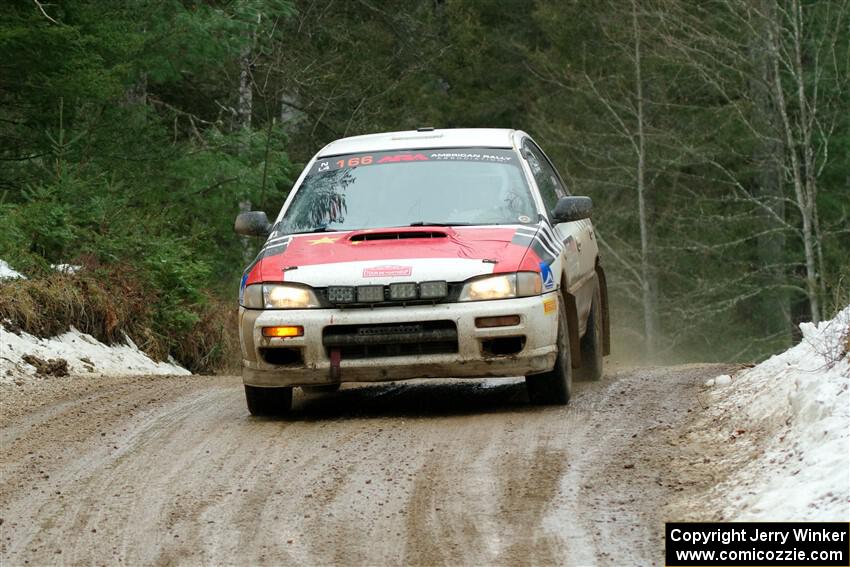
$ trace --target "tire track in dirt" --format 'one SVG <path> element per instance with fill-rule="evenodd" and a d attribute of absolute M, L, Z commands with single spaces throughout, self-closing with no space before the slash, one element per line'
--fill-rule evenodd
<path fill-rule="evenodd" d="M 410 564 L 417 565 L 654 563 L 661 555 L 659 501 L 676 493 L 680 482 L 669 469 L 671 431 L 686 418 L 703 378 L 718 373 L 717 367 L 697 366 L 617 371 L 600 383 L 578 384 L 573 402 L 567 409 L 528 406 L 522 383 L 436 381 L 344 388 L 336 394 L 297 396 L 294 414 L 283 421 L 248 417 L 238 377 L 57 378 L 0 391 L 1 454 L 0 470 L 0 564 L 130 564 Z"/>

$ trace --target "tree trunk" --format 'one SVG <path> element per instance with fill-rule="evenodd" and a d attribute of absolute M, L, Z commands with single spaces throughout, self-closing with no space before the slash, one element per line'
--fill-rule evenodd
<path fill-rule="evenodd" d="M 148 80 L 147 72 L 142 71 L 134 82 L 125 92 L 125 100 L 129 105 L 147 104 Z M 141 31 L 144 37 L 146 34 L 146 26 L 143 26 Z"/>
<path fill-rule="evenodd" d="M 242 50 L 240 54 L 240 79 L 238 91 L 237 110 L 237 127 L 243 129 L 247 129 L 251 127 L 251 123 L 253 108 L 253 96 L 251 76 L 251 49 L 250 45 L 246 45 Z"/>
<path fill-rule="evenodd" d="M 799 122 L 802 150 L 804 178 L 804 192 L 810 213 L 810 222 L 815 245 L 814 255 L 818 264 L 814 272 L 817 283 L 815 292 L 819 295 L 819 300 L 825 295 L 821 238 L 817 209 L 817 194 L 818 190 L 815 157 L 815 147 L 813 137 L 814 122 L 817 109 L 810 106 L 816 103 L 816 97 L 809 98 L 806 92 L 805 77 L 806 70 L 803 65 L 803 30 L 804 22 L 802 8 L 797 0 L 793 0 L 791 19 L 793 33 L 794 53 L 794 80 L 796 88 L 800 117 Z M 816 324 L 821 316 L 818 301 L 817 318 L 813 310 L 813 320 Z M 814 73 L 817 77 L 817 68 Z"/>
<path fill-rule="evenodd" d="M 638 208 L 641 246 L 641 290 L 644 324 L 644 333 L 646 345 L 646 355 L 650 360 L 654 357 L 656 349 L 656 307 L 650 252 L 649 221 L 648 217 L 646 177 L 646 140 L 644 118 L 644 106 L 641 62 L 641 39 L 637 13 L 637 6 L 635 0 L 632 1 L 632 20 L 634 35 L 635 100 L 637 111 L 637 163 L 636 172 L 638 199 Z"/>
<path fill-rule="evenodd" d="M 147 73 L 141 73 L 137 81 L 125 91 L 125 99 L 128 104 L 133 105 L 142 105 L 147 104 L 147 94 L 148 80 Z"/>
<path fill-rule="evenodd" d="M 753 158 L 758 171 L 756 178 L 756 198 L 765 205 L 759 209 L 764 233 L 757 240 L 757 253 L 760 265 L 766 268 L 759 280 L 765 290 L 760 297 L 757 320 L 761 323 L 763 333 L 767 336 L 780 335 L 785 346 L 791 344 L 794 327 L 791 317 L 790 297 L 786 288 L 778 286 L 787 282 L 788 275 L 784 265 L 786 261 L 786 237 L 784 232 L 767 232 L 777 226 L 777 219 L 785 219 L 785 204 L 782 174 L 783 146 L 775 139 L 780 130 L 768 87 L 771 82 L 771 67 L 765 46 L 767 33 L 763 19 L 756 29 L 759 33 L 751 38 L 750 56 L 753 66 L 750 88 L 753 104 L 753 125 L 761 134 Z M 757 6 L 760 13 L 769 14 L 775 11 L 774 0 L 759 0 Z"/>
<path fill-rule="evenodd" d="M 246 43 L 240 52 L 240 76 L 237 103 L 237 128 L 248 131 L 252 126 L 253 100 L 252 52 L 256 37 L 256 30 L 261 20 L 261 15 L 257 13 L 257 26 L 246 32 L 247 38 Z M 243 249 L 243 261 L 247 264 L 252 260 L 253 250 L 250 237 L 244 236 L 240 238 Z M 246 212 L 253 209 L 249 194 L 245 194 L 244 198 L 239 203 L 239 212 Z M 243 153 L 247 148 L 247 138 L 243 142 Z"/>
<path fill-rule="evenodd" d="M 240 52 L 240 75 L 237 104 L 237 127 L 246 129 L 251 127 L 253 108 L 253 96 L 252 57 L 252 52 L 256 37 L 256 29 L 259 25 L 261 20 L 261 16 L 258 12 L 257 17 L 257 26 L 246 32 L 246 42 Z"/>
<path fill-rule="evenodd" d="M 801 143 L 791 121 L 785 95 L 780 68 L 781 52 L 778 22 L 768 22 L 769 34 L 768 48 L 772 66 L 772 85 L 785 143 L 785 150 L 790 166 L 796 204 L 802 219 L 802 227 L 801 236 L 803 241 L 806 272 L 806 290 L 812 322 L 817 323 L 821 321 L 817 270 L 816 265 L 813 223 L 815 204 L 805 179 L 804 165 L 800 161 L 800 149 L 804 155 L 808 153 L 805 140 Z M 801 129 L 806 130 L 804 122 L 807 113 L 801 112 L 800 119 Z M 794 43 L 798 43 L 799 36 L 794 34 Z M 798 75 L 797 82 L 803 82 L 803 77 Z M 796 11 L 791 18 L 797 18 Z M 805 93 L 801 94 L 805 101 Z M 798 84 L 798 97 L 800 92 Z"/>
<path fill-rule="evenodd" d="M 280 104 L 279 121 L 282 129 L 287 132 L 294 131 L 299 122 L 303 119 L 304 113 L 296 108 L 298 101 L 298 95 L 293 92 L 285 91 L 281 93 L 279 100 Z"/>

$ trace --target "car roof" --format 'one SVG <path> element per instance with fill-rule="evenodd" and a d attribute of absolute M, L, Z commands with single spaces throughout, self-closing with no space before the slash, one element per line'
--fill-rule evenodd
<path fill-rule="evenodd" d="M 486 128 L 444 129 L 424 129 L 417 130 L 379 133 L 343 138 L 326 145 L 316 156 L 323 157 L 344 154 L 391 150 L 472 147 L 499 148 L 513 148 L 513 137 L 516 131 L 512 129 Z"/>

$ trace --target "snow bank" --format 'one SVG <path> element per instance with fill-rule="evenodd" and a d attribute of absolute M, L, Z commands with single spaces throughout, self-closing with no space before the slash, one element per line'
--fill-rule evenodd
<path fill-rule="evenodd" d="M 797 345 L 736 376 L 731 385 L 711 391 L 715 402 L 709 411 L 725 422 L 731 414 L 730 424 L 756 436 L 752 443 L 756 456 L 715 489 L 714 497 L 727 503 L 723 515 L 726 520 L 749 521 L 767 520 L 782 521 L 850 521 L 850 358 L 843 350 L 850 321 L 850 305 L 832 320 L 816 326 L 810 323 L 801 324 L 804 339 Z"/>
<path fill-rule="evenodd" d="M 109 346 L 100 342 L 90 335 L 81 332 L 73 328 L 68 332 L 53 338 L 42 339 L 23 332 L 19 334 L 10 332 L 0 325 L 0 383 L 9 383 L 36 375 L 36 368 L 22 359 L 29 354 L 44 360 L 53 359 L 63 359 L 67 361 L 70 374 L 142 375 L 147 374 L 191 374 L 173 361 L 163 362 L 155 362 L 144 353 L 127 337 L 127 344 Z"/>
<path fill-rule="evenodd" d="M 26 279 L 23 275 L 11 268 L 7 262 L 1 259 L 0 260 L 0 280 L 9 279 L 17 279 L 21 278 Z"/>
<path fill-rule="evenodd" d="M 100 342 L 90 335 L 80 332 L 72 327 L 70 331 L 54 338 L 42 339 L 24 332 L 18 333 L 10 332 L 0 324 L 0 383 L 10 383 L 36 375 L 36 367 L 23 359 L 32 356 L 42 360 L 60 359 L 67 362 L 67 369 L 70 374 L 142 375 L 147 374 L 191 374 L 172 360 L 156 363 L 143 352 L 127 336 L 126 344 L 109 346 Z M 4 260 L 0 259 L 0 280 L 21 278 L 26 279 L 23 275 L 11 268 Z M 75 274 L 80 270 L 80 266 L 67 264 L 51 265 L 57 271 L 68 274 Z"/>
<path fill-rule="evenodd" d="M 0 259 L 0 280 L 9 279 L 26 279 L 26 277 L 12 268 L 6 261 Z M 63 264 L 51 264 L 51 268 L 60 273 L 72 275 L 77 274 L 82 268 L 82 266 L 62 263 Z"/>

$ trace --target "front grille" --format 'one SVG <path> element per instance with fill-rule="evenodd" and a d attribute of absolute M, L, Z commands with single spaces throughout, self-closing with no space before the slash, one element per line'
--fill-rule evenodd
<path fill-rule="evenodd" d="M 346 325 L 334 325 L 326 327 L 323 331 L 323 342 L 329 357 L 332 350 L 339 350 L 342 359 L 358 359 L 431 354 L 458 353 L 458 337 L 456 325 L 451 321 L 428 321 L 394 324 Z"/>

